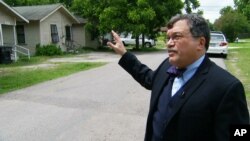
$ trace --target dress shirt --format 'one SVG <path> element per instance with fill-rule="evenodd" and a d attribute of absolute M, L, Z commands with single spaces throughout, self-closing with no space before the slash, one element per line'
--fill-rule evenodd
<path fill-rule="evenodd" d="M 205 57 L 205 55 L 202 56 L 197 60 L 193 63 L 191 65 L 187 66 L 186 70 L 181 77 L 177 77 L 175 78 L 173 83 L 171 95 L 174 96 L 177 91 L 193 76 L 204 59 Z"/>

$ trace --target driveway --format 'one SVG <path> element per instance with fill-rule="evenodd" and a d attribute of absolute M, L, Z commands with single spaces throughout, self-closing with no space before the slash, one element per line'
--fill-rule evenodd
<path fill-rule="evenodd" d="M 142 87 L 133 80 L 134 79 L 116 64 L 120 57 L 112 53 L 93 53 L 88 56 L 91 61 L 106 61 L 111 62 L 102 67 L 77 73 L 72 75 L 43 83 L 34 86 L 19 90 L 0 96 L 0 141 L 143 141 L 149 104 L 150 92 Z M 138 58 L 154 69 L 157 67 L 166 56 L 166 52 L 159 52 L 148 54 L 138 54 Z M 79 56 L 71 59 L 54 59 L 49 61 L 85 61 L 84 57 Z M 224 67 L 223 61 L 219 59 L 214 60 Z"/>

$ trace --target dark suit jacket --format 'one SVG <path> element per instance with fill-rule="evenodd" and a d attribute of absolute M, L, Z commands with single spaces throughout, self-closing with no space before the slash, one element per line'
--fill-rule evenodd
<path fill-rule="evenodd" d="M 244 89 L 241 82 L 239 80 L 223 69 L 219 67 L 214 63 L 210 61 L 207 55 L 204 60 L 193 77 L 189 81 L 184 89 L 184 93 L 181 98 L 181 99 L 175 106 L 172 113 L 169 115 L 170 119 L 165 127 L 165 131 L 164 140 L 171 141 L 229 141 L 229 129 L 231 124 L 249 124 L 249 116 Z M 132 75 L 134 79 L 147 89 L 152 90 L 150 102 L 150 106 L 146 128 L 145 141 L 150 141 L 152 134 L 152 125 L 153 115 L 158 102 L 159 95 L 160 95 L 163 88 L 166 84 L 169 76 L 165 71 L 171 66 L 168 59 L 164 60 L 157 70 L 153 71 L 145 65 L 140 62 L 132 53 L 127 52 L 127 53 L 123 55 L 119 62 L 119 63 L 126 71 Z"/>

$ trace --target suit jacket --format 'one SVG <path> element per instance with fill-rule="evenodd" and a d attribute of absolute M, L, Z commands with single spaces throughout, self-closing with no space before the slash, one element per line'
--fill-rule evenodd
<path fill-rule="evenodd" d="M 169 116 L 170 117 L 165 127 L 164 140 L 171 141 L 229 141 L 229 133 L 230 125 L 235 124 L 249 124 L 249 116 L 245 94 L 243 86 L 239 80 L 223 69 L 219 67 L 206 56 L 204 60 L 197 70 L 193 77 L 189 80 L 184 89 L 184 93 Z M 152 136 L 152 127 L 153 115 L 157 106 L 159 96 L 167 82 L 169 75 L 165 72 L 171 65 L 167 59 L 163 61 L 156 71 L 153 71 L 145 65 L 140 62 L 132 53 L 127 52 L 127 53 L 123 55 L 119 62 L 120 65 L 129 73 L 133 76 L 133 78 L 143 86 L 151 91 L 150 107 L 147 121 L 145 137 L 145 141 L 150 141 Z"/>

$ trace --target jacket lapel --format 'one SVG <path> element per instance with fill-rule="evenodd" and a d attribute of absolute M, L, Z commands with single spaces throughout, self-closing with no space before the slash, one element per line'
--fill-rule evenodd
<path fill-rule="evenodd" d="M 163 88 L 164 88 L 166 84 L 168 79 L 169 79 L 169 74 L 167 73 L 167 69 L 171 66 L 168 62 L 168 59 L 166 59 L 164 63 L 163 63 L 161 68 L 158 73 L 162 75 L 158 75 L 158 76 L 159 77 L 154 79 L 159 81 L 157 83 L 155 86 L 156 87 L 152 89 L 154 89 L 154 93 L 152 93 L 151 98 L 150 111 L 152 112 L 154 108 L 157 104 L 155 103 L 158 103 L 158 99 L 161 93 Z"/>

